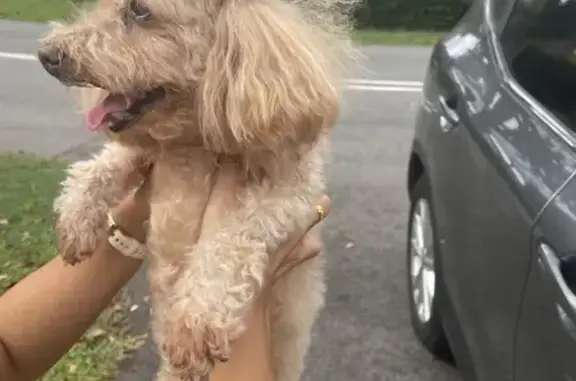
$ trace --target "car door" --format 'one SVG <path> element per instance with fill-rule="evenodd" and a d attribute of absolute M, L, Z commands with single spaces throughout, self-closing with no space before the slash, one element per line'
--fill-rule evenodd
<path fill-rule="evenodd" d="M 576 126 L 576 115 L 573 111 L 576 104 L 576 66 L 573 59 L 576 36 L 576 1 L 535 0 L 531 2 L 518 1 L 510 16 L 509 27 L 504 29 L 501 38 L 503 52 L 510 70 L 510 84 L 518 85 L 516 93 L 523 97 L 546 122 L 539 129 L 544 139 L 553 138 L 541 149 L 532 151 L 531 157 L 555 156 L 555 160 L 540 168 L 539 177 L 565 179 L 563 185 L 555 191 L 535 221 L 531 233 L 531 262 L 516 333 L 514 379 L 520 381 L 565 381 L 576 380 L 576 249 L 576 182 L 574 177 L 576 166 L 574 130 Z"/>
<path fill-rule="evenodd" d="M 573 176 L 569 183 L 551 201 L 535 224 L 533 238 L 533 260 L 519 320 L 515 352 L 515 380 L 530 381 L 554 380 L 565 381 L 576 381 L 576 196 L 576 181 Z"/>
<path fill-rule="evenodd" d="M 433 143 L 436 147 L 437 181 L 432 185 L 435 189 L 442 255 L 442 272 L 446 286 L 473 362 L 477 378 L 482 381 L 513 380 L 515 332 L 527 275 L 530 269 L 531 253 L 530 231 L 534 220 L 545 204 L 570 176 L 573 168 L 563 168 L 553 173 L 548 172 L 564 155 L 555 148 L 562 147 L 563 139 L 548 129 L 547 122 L 534 107 L 516 94 L 503 80 L 502 66 L 494 50 L 494 38 L 484 21 L 476 24 L 467 20 L 446 38 L 437 52 L 438 109 L 441 114 L 441 132 Z M 490 6 L 490 2 L 484 2 L 482 6 Z"/>

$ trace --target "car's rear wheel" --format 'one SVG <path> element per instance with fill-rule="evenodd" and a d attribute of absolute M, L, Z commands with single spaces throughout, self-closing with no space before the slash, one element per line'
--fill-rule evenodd
<path fill-rule="evenodd" d="M 438 242 L 435 234 L 433 210 L 431 200 L 431 191 L 428 178 L 424 173 L 416 184 L 411 193 L 411 202 L 408 235 L 407 253 L 409 301 L 413 330 L 425 348 L 438 358 L 448 361 L 452 360 L 451 352 L 443 329 L 439 305 L 439 276 L 437 269 Z"/>

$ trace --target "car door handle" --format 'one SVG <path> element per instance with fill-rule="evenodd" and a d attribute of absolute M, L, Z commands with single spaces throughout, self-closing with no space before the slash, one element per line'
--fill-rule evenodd
<path fill-rule="evenodd" d="M 567 263 L 562 261 L 549 245 L 541 242 L 538 249 L 539 255 L 539 263 L 547 282 L 551 288 L 555 295 L 555 301 L 560 321 L 566 331 L 576 340 L 576 296 L 570 287 L 566 279 L 567 275 L 573 278 L 576 269 L 567 269 L 571 271 L 563 271 L 562 266 Z M 567 266 L 576 266 L 576 261 L 572 260 Z"/>
<path fill-rule="evenodd" d="M 446 97 L 439 94 L 438 101 L 440 108 L 441 114 L 441 121 L 442 127 L 448 130 L 453 128 L 460 123 L 460 118 L 457 112 L 458 100 L 457 96 Z"/>

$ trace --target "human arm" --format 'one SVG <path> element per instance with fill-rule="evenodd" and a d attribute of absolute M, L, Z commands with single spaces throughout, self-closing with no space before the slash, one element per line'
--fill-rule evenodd
<path fill-rule="evenodd" d="M 74 266 L 69 266 L 64 263 L 61 257 L 57 257 L 19 282 L 0 297 L 0 380 L 21 381 L 31 381 L 42 375 L 66 353 L 91 325 L 99 314 L 110 304 L 113 298 L 140 267 L 142 261 L 123 256 L 109 245 L 105 236 L 101 236 L 98 242 L 97 248 L 89 259 Z M 149 209 L 147 197 L 148 187 L 140 187 L 138 192 L 126 198 L 113 212 L 116 222 L 132 236 L 140 241 L 144 241 L 145 229 L 142 222 L 148 218 Z"/>

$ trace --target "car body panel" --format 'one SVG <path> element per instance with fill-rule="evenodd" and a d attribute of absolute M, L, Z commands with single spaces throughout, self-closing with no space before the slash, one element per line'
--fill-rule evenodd
<path fill-rule="evenodd" d="M 528 279 L 517 329 L 515 352 L 515 379 L 525 381 L 557 380 L 576 381 L 576 313 L 575 275 L 576 261 L 576 176 L 572 175 L 569 180 L 550 201 L 536 221 L 533 231 L 533 247 L 531 269 Z M 557 280 L 550 278 L 542 253 L 541 245 L 545 245 L 560 262 L 566 263 L 560 282 L 566 282 L 568 287 L 563 291 L 558 287 Z M 565 292 L 567 297 L 563 301 Z"/>
<path fill-rule="evenodd" d="M 572 381 L 576 380 L 576 363 L 573 358 L 576 353 L 576 338 L 574 334 L 576 329 L 574 315 L 569 316 L 556 299 L 556 293 L 552 286 L 546 278 L 539 259 L 535 256 L 528 279 L 517 329 L 515 352 L 515 380 L 531 381 L 552 380 Z M 544 237 L 543 232 L 537 227 L 534 244 L 534 252 L 538 253 L 539 240 Z"/>
<path fill-rule="evenodd" d="M 493 25 L 485 19 L 492 1 L 477 1 L 471 7 L 460 23 L 434 47 L 424 85 L 422 104 L 416 120 L 413 152 L 430 178 L 436 217 L 435 221 L 441 255 L 438 261 L 447 301 L 443 302 L 446 329 L 458 363 L 468 378 L 483 381 L 514 380 L 514 348 L 516 329 L 527 279 L 532 265 L 532 228 L 535 220 L 544 216 L 553 205 L 550 201 L 567 182 L 576 170 L 574 151 L 565 138 L 550 126 L 548 113 L 530 101 L 505 79 L 507 70 L 499 65 L 494 44 Z"/>

